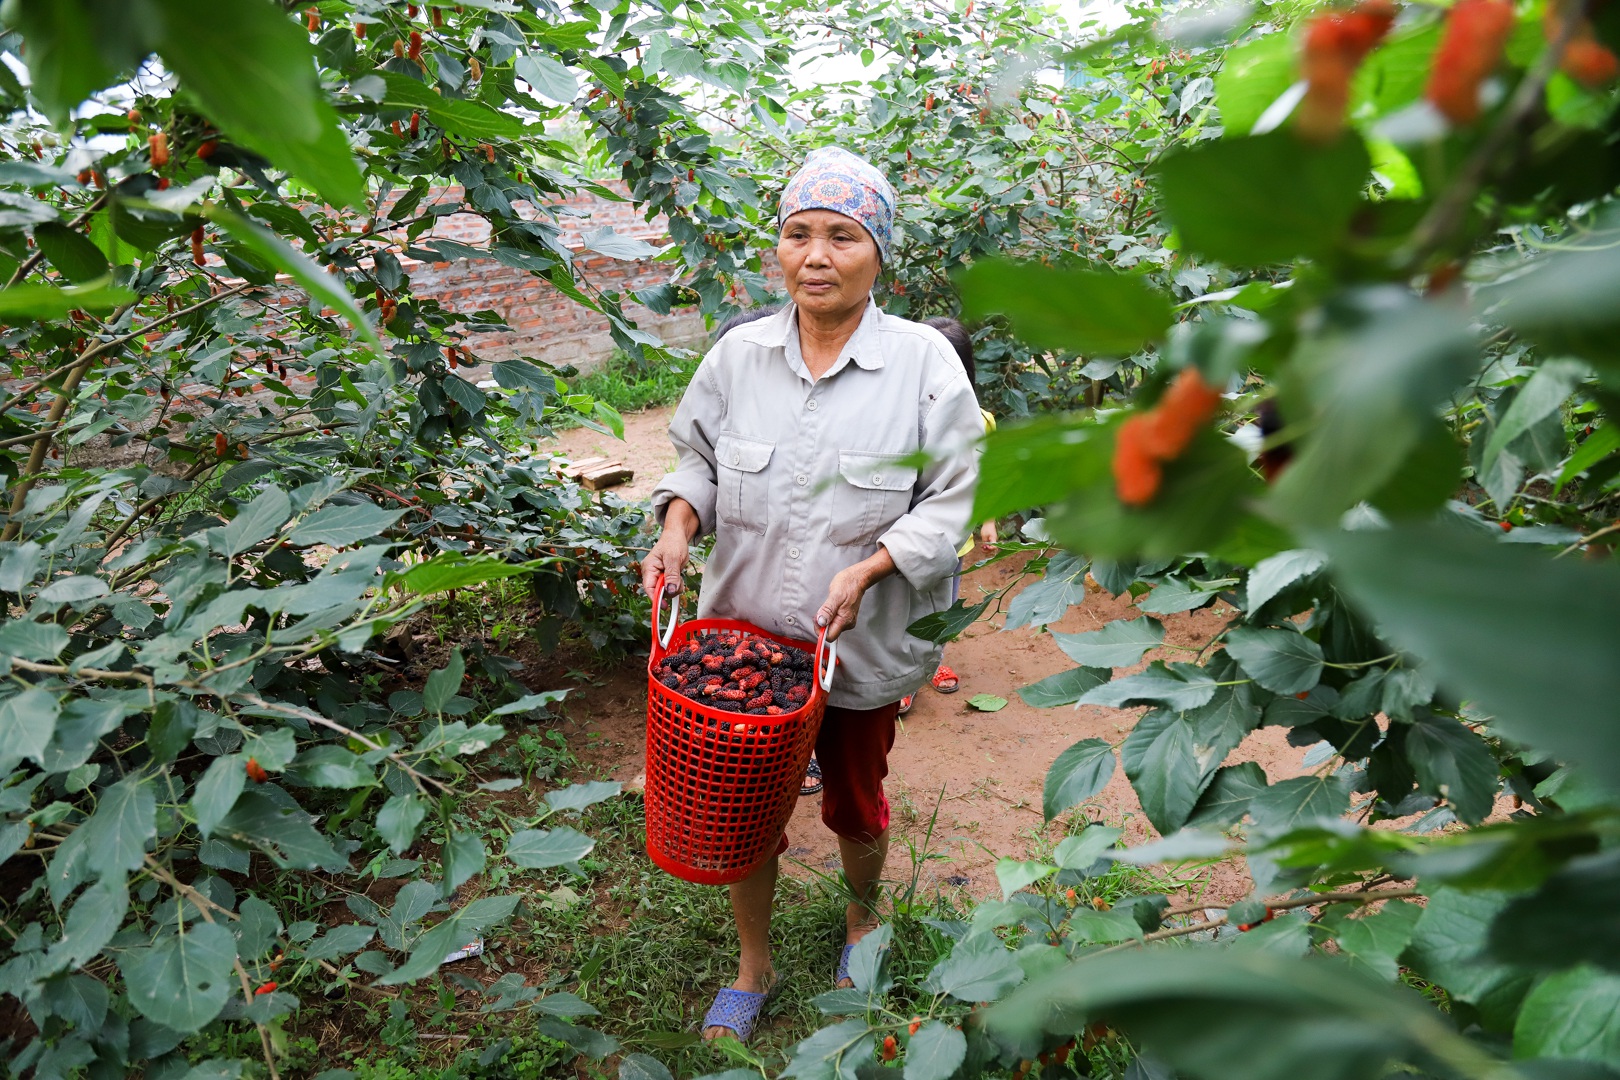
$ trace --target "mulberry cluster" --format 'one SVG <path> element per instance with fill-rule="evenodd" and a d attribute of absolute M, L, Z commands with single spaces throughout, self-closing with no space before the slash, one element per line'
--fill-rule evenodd
<path fill-rule="evenodd" d="M 725 632 L 694 640 L 679 650 L 668 653 L 652 670 L 659 683 L 711 708 L 751 715 L 781 715 L 802 708 L 809 699 L 813 675 L 813 662 L 809 653 L 759 636 L 735 632 Z"/>

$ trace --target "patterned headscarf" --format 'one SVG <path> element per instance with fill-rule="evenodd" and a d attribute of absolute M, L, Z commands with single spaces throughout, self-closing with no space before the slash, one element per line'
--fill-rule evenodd
<path fill-rule="evenodd" d="M 896 199 L 893 189 L 882 173 L 864 159 L 844 149 L 828 147 L 813 151 L 785 189 L 778 213 L 779 226 L 795 213 L 810 209 L 826 209 L 848 216 L 861 224 L 876 242 L 883 263 L 889 259 Z"/>

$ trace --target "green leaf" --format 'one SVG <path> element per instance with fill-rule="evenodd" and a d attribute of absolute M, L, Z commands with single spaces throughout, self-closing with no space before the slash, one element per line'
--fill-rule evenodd
<path fill-rule="evenodd" d="M 994 1001 L 1024 980 L 1025 972 L 1015 957 L 993 933 L 978 933 L 958 942 L 952 951 L 930 971 L 923 984 L 923 990 L 932 993 L 944 993 L 966 1002 Z"/>
<path fill-rule="evenodd" d="M 1166 214 L 1183 239 L 1186 249 L 1237 267 L 1288 262 L 1298 256 L 1318 256 L 1333 250 L 1343 239 L 1369 173 L 1371 160 L 1360 138 L 1349 132 L 1331 145 L 1317 146 L 1301 141 L 1292 131 L 1282 130 L 1255 137 L 1204 141 L 1168 152 L 1156 167 Z"/>
<path fill-rule="evenodd" d="M 281 237 L 250 219 L 233 213 L 222 206 L 207 207 L 207 216 L 269 265 L 288 274 L 312 297 L 333 308 L 345 318 L 360 336 L 379 353 L 383 351 L 380 341 L 346 286 Z"/>
<path fill-rule="evenodd" d="M 563 700 L 571 691 L 567 689 L 540 692 L 536 694 L 530 694 L 492 710 L 491 717 L 535 712 L 540 711 L 557 702 Z"/>
<path fill-rule="evenodd" d="M 383 102 L 387 106 L 420 111 L 436 125 L 448 133 L 478 140 L 517 139 L 524 135 L 524 123 L 516 117 L 492 109 L 478 102 L 435 93 L 420 81 L 403 74 L 379 69 L 371 74 L 382 79 L 386 85 Z"/>
<path fill-rule="evenodd" d="M 1487 1030 L 1507 1031 L 1533 978 L 1528 972 L 1495 961 L 1482 953 L 1482 945 L 1490 935 L 1492 921 L 1504 907 L 1508 896 L 1483 890 L 1433 889 L 1415 928 L 1404 960 L 1425 978 L 1445 987 L 1451 997 L 1476 1007 Z"/>
<path fill-rule="evenodd" d="M 1593 1061 L 1620 1068 L 1620 976 L 1585 966 L 1551 975 L 1530 992 L 1524 1002 L 1514 1028 L 1513 1049 L 1515 1057 L 1542 1057 Z"/>
<path fill-rule="evenodd" d="M 1567 250 L 1539 256 L 1530 263 L 1527 273 L 1506 275 L 1504 283 L 1482 291 L 1480 298 L 1488 306 L 1482 314 L 1491 322 L 1504 324 L 1541 345 L 1548 355 L 1574 355 L 1611 368 L 1620 361 L 1620 317 L 1611 301 L 1620 285 L 1620 252 L 1613 247 L 1612 234 L 1597 233 L 1589 250 Z"/>
<path fill-rule="evenodd" d="M 537 51 L 517 56 L 515 64 L 515 73 L 532 87 L 535 92 L 559 105 L 571 104 L 578 95 L 578 82 L 573 72 L 551 56 Z"/>
<path fill-rule="evenodd" d="M 1344 778 L 1330 774 L 1323 776 L 1301 776 L 1279 781 L 1253 797 L 1248 808 L 1258 828 L 1269 831 L 1279 832 L 1320 822 L 1335 822 L 1349 810 L 1349 782 Z"/>
<path fill-rule="evenodd" d="M 1328 958 L 1306 961 L 1264 950 L 1180 949 L 1094 956 L 1033 981 L 988 1012 L 984 1021 L 999 1042 L 1032 1041 L 1101 1020 L 1124 1031 L 1139 1048 L 1178 1071 L 1214 1080 L 1368 1080 L 1388 1073 L 1387 1063 L 1392 1060 L 1478 1060 L 1479 1053 L 1411 989 L 1387 985 Z"/>
<path fill-rule="evenodd" d="M 548 995 L 533 1002 L 531 1008 L 535 1011 L 558 1017 L 581 1017 L 599 1015 L 599 1010 L 572 993 L 560 991 Z"/>
<path fill-rule="evenodd" d="M 976 710 L 983 712 L 992 713 L 999 711 L 1007 706 L 1008 700 L 1000 696 L 989 694 L 979 694 L 971 697 L 967 700 L 967 704 Z"/>
<path fill-rule="evenodd" d="M 644 1054 L 632 1053 L 621 1059 L 618 1072 L 619 1080 L 674 1080 L 669 1069 L 656 1059 Z"/>
<path fill-rule="evenodd" d="M 157 835 L 156 814 L 157 805 L 152 783 L 138 774 L 131 774 L 103 792 L 99 798 L 95 813 L 79 827 L 84 836 L 86 858 L 93 873 L 102 877 L 139 869 L 143 863 L 147 843 Z"/>
<path fill-rule="evenodd" d="M 576 863 L 594 848 L 595 840 L 566 826 L 552 830 L 523 830 L 513 833 L 507 844 L 506 857 L 516 865 L 530 869 L 544 869 Z"/>
<path fill-rule="evenodd" d="M 1141 277 L 1106 271 L 1049 267 L 1000 259 L 978 260 L 956 279 L 963 298 L 963 317 L 981 320 L 991 314 L 1006 314 L 1018 337 L 1034 347 L 1093 355 L 1130 355 L 1164 334 L 1173 320 L 1171 300 Z"/>
<path fill-rule="evenodd" d="M 1175 712 L 1159 709 L 1142 716 L 1120 747 L 1120 760 L 1148 819 L 1161 835 L 1169 835 L 1186 823 L 1198 799 L 1214 772 L 1214 763 L 1206 770 L 1200 766 L 1196 749 L 1194 728 Z"/>
<path fill-rule="evenodd" d="M 438 969 L 449 954 L 477 937 L 487 928 L 508 919 L 520 898 L 516 895 L 482 897 L 455 911 L 415 940 L 410 947 L 410 955 L 405 964 L 377 979 L 378 985 L 396 985 L 422 978 Z"/>
<path fill-rule="evenodd" d="M 1544 420 L 1555 414 L 1587 373 L 1587 366 L 1577 361 L 1555 359 L 1543 363 L 1513 398 L 1505 413 L 1501 416 L 1486 445 L 1477 471 L 1485 476 L 1492 473 L 1502 452 Z"/>
<path fill-rule="evenodd" d="M 110 276 L 97 282 L 63 288 L 37 283 L 23 283 L 0 289 L 0 318 L 12 323 L 28 319 L 50 322 L 59 322 L 65 319 L 70 311 L 77 309 L 93 312 L 102 312 L 134 302 L 138 298 L 131 290 L 111 284 Z"/>
<path fill-rule="evenodd" d="M 1187 822 L 1188 826 L 1222 828 L 1238 823 L 1249 811 L 1253 799 L 1267 788 L 1267 779 L 1264 771 L 1256 762 L 1243 762 L 1238 764 L 1219 768 L 1196 804 Z"/>
<path fill-rule="evenodd" d="M 608 227 L 603 227 L 585 235 L 581 241 L 586 249 L 620 260 L 637 260 L 650 257 L 659 253 L 659 248 L 643 240 L 618 234 Z"/>
<path fill-rule="evenodd" d="M 1504 961 L 1535 968 L 1561 968 L 1589 962 L 1620 973 L 1620 913 L 1612 899 L 1620 893 L 1620 851 L 1612 850 L 1575 859 L 1545 881 L 1535 891 L 1511 900 L 1489 926 L 1488 947 L 1492 956 Z"/>
<path fill-rule="evenodd" d="M 321 88 L 315 59 L 308 38 L 277 4 L 259 0 L 152 0 L 161 36 L 156 45 L 168 70 L 178 74 L 183 85 L 201 104 L 205 113 L 233 140 L 261 154 L 311 185 L 328 201 L 343 206 L 362 206 L 366 189 L 346 138 Z"/>
<path fill-rule="evenodd" d="M 1110 461 L 1112 450 L 1110 430 L 1089 416 L 1059 415 L 1037 417 L 1025 423 L 1003 425 L 987 436 L 975 496 L 973 521 L 993 520 L 1015 512 L 1057 503 L 1076 488 L 1111 482 Z"/>
<path fill-rule="evenodd" d="M 81 284 L 103 278 L 110 270 L 108 259 L 86 235 L 58 222 L 44 222 L 34 228 L 34 238 L 39 248 L 62 275 L 70 281 Z"/>
<path fill-rule="evenodd" d="M 1428 497 L 1400 510 L 1403 516 L 1426 516 L 1457 486 L 1459 463 L 1448 432 L 1434 414 L 1480 363 L 1476 330 L 1456 308 L 1414 300 L 1374 320 L 1361 331 L 1331 338 L 1314 347 L 1299 368 L 1314 414 L 1287 418 L 1310 429 L 1295 457 L 1272 488 L 1268 501 L 1290 522 L 1328 526 L 1359 501 L 1380 497 L 1392 482 Z"/>
<path fill-rule="evenodd" d="M 1078 704 L 1117 707 L 1144 704 L 1162 704 L 1178 711 L 1197 708 L 1208 703 L 1215 696 L 1216 684 L 1206 671 L 1194 664 L 1176 663 L 1167 665 L 1162 661 L 1155 661 L 1143 671 L 1111 682 L 1093 689 L 1080 698 Z"/>
<path fill-rule="evenodd" d="M 848 968 L 853 987 L 869 998 L 886 993 L 894 983 L 888 972 L 892 927 L 887 924 L 881 924 L 861 938 L 850 954 Z"/>
<path fill-rule="evenodd" d="M 257 791 L 246 791 L 239 796 L 230 811 L 214 830 L 222 837 L 243 844 L 251 844 L 267 852 L 277 865 L 286 868 L 312 869 L 346 865 L 346 861 L 338 856 L 327 839 L 311 825 L 309 816 L 300 811 L 280 805 Z"/>
<path fill-rule="evenodd" d="M 994 869 L 1005 900 L 1010 898 L 1012 894 L 1057 872 L 1059 866 L 1035 861 L 1021 861 L 1008 858 L 1001 858 Z"/>
<path fill-rule="evenodd" d="M 1299 77 L 1298 46 L 1292 34 L 1274 33 L 1227 50 L 1215 79 L 1216 98 L 1226 136 L 1246 135 L 1265 112 Z"/>
<path fill-rule="evenodd" d="M 322 508 L 299 523 L 287 538 L 293 545 L 314 545 L 347 546 L 376 538 L 403 516 L 406 510 L 388 511 L 368 503 L 333 505 Z"/>
<path fill-rule="evenodd" d="M 1480 823 L 1492 810 L 1499 785 L 1498 764 L 1481 737 L 1453 718 L 1430 714 L 1421 717 L 1408 727 L 1406 733 L 1406 752 L 1418 778 L 1420 790 L 1448 801 L 1461 821 L 1471 825 Z"/>
<path fill-rule="evenodd" d="M 565 1042 L 578 1053 L 593 1059 L 600 1059 L 616 1052 L 621 1047 L 617 1040 L 594 1030 L 559 1020 L 544 1018 L 536 1022 L 535 1027 L 540 1034 Z"/>
<path fill-rule="evenodd" d="M 150 948 L 124 952 L 119 959 L 129 1001 L 143 1016 L 176 1032 L 187 1033 L 199 1030 L 219 1014 L 232 988 L 231 971 L 236 955 L 236 942 L 229 929 L 213 923 L 199 922 L 186 926 L 181 934 L 166 934 Z"/>
<path fill-rule="evenodd" d="M 292 514 L 292 507 L 287 493 L 280 488 L 271 487 L 260 493 L 221 530 L 220 551 L 228 557 L 235 557 L 274 535 Z"/>
<path fill-rule="evenodd" d="M 347 789 L 369 786 L 377 782 L 373 766 L 368 765 L 357 755 L 344 747 L 330 744 L 323 744 L 307 748 L 288 766 L 288 770 L 304 783 L 316 788 Z"/>
<path fill-rule="evenodd" d="M 1336 940 L 1340 950 L 1356 965 L 1362 966 L 1387 982 L 1393 982 L 1398 974 L 1398 960 L 1410 941 L 1423 909 L 1417 905 L 1401 901 L 1389 901 L 1380 912 L 1345 920 L 1338 928 Z"/>
<path fill-rule="evenodd" d="M 131 54 L 141 47 L 142 35 L 136 32 L 141 24 L 99 27 L 86 9 L 86 0 L 61 0 L 47 3 L 37 2 L 7 4 L 4 14 L 8 26 L 20 31 L 26 39 L 31 94 L 54 123 L 65 126 L 71 110 L 114 79 L 120 67 L 134 64 L 141 57 Z M 108 16 L 117 10 L 113 5 L 101 5 L 95 15 Z M 126 36 L 131 40 L 119 43 L 118 36 Z"/>
<path fill-rule="evenodd" d="M 1495 731 L 1567 762 L 1579 762 L 1593 779 L 1620 789 L 1620 725 L 1592 723 L 1591 717 L 1608 715 L 1620 695 L 1620 620 L 1620 573 L 1607 564 L 1552 559 L 1542 552 L 1438 525 L 1408 525 L 1392 529 L 1319 535 L 1315 544 L 1331 556 L 1334 577 L 1357 605 L 1380 625 L 1380 633 L 1396 647 L 1416 655 L 1439 683 L 1494 716 Z"/>
<path fill-rule="evenodd" d="M 8 655 L 31 661 L 53 660 L 69 645 L 70 638 L 66 631 L 57 623 L 43 623 L 21 618 L 17 618 L 0 625 L 0 655 Z"/>
<path fill-rule="evenodd" d="M 452 650 L 445 668 L 434 670 L 427 676 L 422 693 L 423 710 L 429 713 L 441 714 L 459 689 L 464 679 L 465 665 L 459 648 Z"/>
<path fill-rule="evenodd" d="M 1315 573 L 1327 562 L 1322 553 L 1306 550 L 1290 550 L 1268 557 L 1255 565 L 1247 580 L 1245 609 L 1252 613 L 1257 611 L 1287 587 Z"/>
<path fill-rule="evenodd" d="M 575 784 L 549 792 L 545 795 L 545 802 L 554 812 L 578 812 L 619 795 L 623 785 L 617 782 L 591 781 L 581 784 Z"/>
<path fill-rule="evenodd" d="M 789 1063 L 782 1073 L 782 1077 L 796 1077 L 800 1080 L 854 1080 L 858 1065 L 871 1062 L 873 1055 L 872 1037 L 865 1019 L 849 1019 L 840 1024 L 820 1030 L 796 1044 L 792 1049 Z"/>
<path fill-rule="evenodd" d="M 376 934 L 376 928 L 358 923 L 336 925 L 303 948 L 302 952 L 305 957 L 316 960 L 331 960 L 356 953 L 366 945 Z"/>
<path fill-rule="evenodd" d="M 1105 852 L 1113 848 L 1123 834 L 1121 829 L 1097 825 L 1092 825 L 1085 828 L 1079 835 L 1067 837 L 1059 843 L 1054 854 L 1054 860 L 1061 869 L 1084 871 L 1097 862 Z"/>
<path fill-rule="evenodd" d="M 1143 616 L 1132 620 L 1114 620 L 1098 630 L 1074 634 L 1054 633 L 1053 638 L 1064 653 L 1079 664 L 1102 668 L 1129 667 L 1141 661 L 1143 654 L 1163 644 L 1164 626 L 1158 620 Z"/>
<path fill-rule="evenodd" d="M 983 602 L 970 606 L 962 599 L 956 600 L 949 609 L 924 616 L 906 627 L 908 634 L 936 643 L 944 643 L 954 640 L 985 613 L 994 599 L 987 597 Z"/>
<path fill-rule="evenodd" d="M 1108 669 L 1079 667 L 1063 671 L 1018 689 L 1017 693 L 1028 705 L 1038 708 L 1048 708 L 1073 704 L 1088 691 L 1108 681 L 1112 675 Z"/>
<path fill-rule="evenodd" d="M 1101 792 L 1111 778 L 1115 768 L 1114 752 L 1109 743 L 1100 739 L 1086 739 L 1072 745 L 1060 754 L 1047 773 L 1044 784 L 1043 809 L 1045 820 L 1050 822 L 1075 805 L 1091 798 Z"/>
<path fill-rule="evenodd" d="M 1225 649 L 1242 667 L 1244 672 L 1263 688 L 1281 694 L 1293 694 L 1308 691 L 1319 682 L 1323 668 L 1323 653 L 1319 645 L 1296 630 L 1243 627 L 1230 630 L 1225 641 Z"/>
<path fill-rule="evenodd" d="M 907 1042 L 903 1076 L 905 1080 L 946 1080 L 954 1074 L 965 1059 L 967 1047 L 966 1038 L 961 1031 L 938 1020 L 929 1020 Z"/>
<path fill-rule="evenodd" d="M 1205 587 L 1180 578 L 1175 578 L 1154 586 L 1150 595 L 1137 604 L 1138 610 L 1155 614 L 1169 615 L 1197 609 L 1214 600 L 1222 590 L 1237 582 L 1229 579 Z"/>
<path fill-rule="evenodd" d="M 455 552 L 443 552 L 396 575 L 389 575 L 389 583 L 398 582 L 410 591 L 422 595 L 429 595 L 503 578 L 525 574 L 554 560 L 545 559 L 522 563 L 511 563 L 497 557 L 481 556 L 470 558 Z"/>
<path fill-rule="evenodd" d="M 31 760 L 42 765 L 44 752 L 50 744 L 56 728 L 60 707 L 55 696 L 43 690 L 35 688 L 0 701 L 0 731 L 5 732 L 5 738 L 0 741 L 0 775 L 9 774 L 22 760 Z"/>
<path fill-rule="evenodd" d="M 388 799 L 377 814 L 376 829 L 397 856 L 410 847 L 425 816 L 426 809 L 421 799 L 414 795 L 395 795 Z"/>
<path fill-rule="evenodd" d="M 1042 579 L 1026 586 L 1008 605 L 1004 628 L 1009 630 L 1031 625 L 1038 626 L 1061 620 L 1071 607 L 1085 600 L 1086 561 L 1069 553 L 1063 553 L 1054 557 L 1047 566 Z"/>

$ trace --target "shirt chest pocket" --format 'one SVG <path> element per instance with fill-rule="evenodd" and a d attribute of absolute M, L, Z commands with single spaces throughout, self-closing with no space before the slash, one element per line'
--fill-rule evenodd
<path fill-rule="evenodd" d="M 835 483 L 829 539 L 835 544 L 847 546 L 872 546 L 893 523 L 910 509 L 912 495 L 918 476 L 917 469 L 903 463 L 912 455 L 905 454 L 839 451 L 839 478 Z"/>
<path fill-rule="evenodd" d="M 731 434 L 722 434 L 716 444 L 716 457 L 718 492 L 716 512 L 721 524 L 763 534 L 768 524 L 768 507 L 769 495 L 767 467 L 774 452 L 774 443 Z"/>

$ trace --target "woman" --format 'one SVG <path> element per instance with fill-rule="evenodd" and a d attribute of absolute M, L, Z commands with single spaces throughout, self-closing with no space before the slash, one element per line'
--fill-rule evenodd
<path fill-rule="evenodd" d="M 644 585 L 650 594 L 663 574 L 677 591 L 691 541 L 711 530 L 716 535 L 700 592 L 699 616 L 741 619 L 786 636 L 812 640 L 822 628 L 839 643 L 839 664 L 815 751 L 824 773 L 822 820 L 835 834 L 853 899 L 846 910 L 846 944 L 833 981 L 846 986 L 848 950 L 878 923 L 873 905 L 888 846 L 889 807 L 882 790 L 899 699 L 920 687 L 937 666 L 941 650 L 905 631 L 913 620 L 948 607 L 949 583 L 971 514 L 981 419 L 964 371 L 937 330 L 880 313 L 869 295 L 889 250 L 895 204 L 893 189 L 868 162 L 839 148 L 816 150 L 787 186 L 780 205 L 778 254 L 790 303 L 775 315 L 731 330 L 702 361 L 672 421 L 670 435 L 680 460 L 651 497 L 663 532 L 644 562 Z M 768 938 L 772 902 L 779 852 L 729 891 L 741 944 L 740 974 L 731 987 L 721 990 L 705 1019 L 704 1037 L 748 1037 L 778 976 L 772 966 Z"/>

